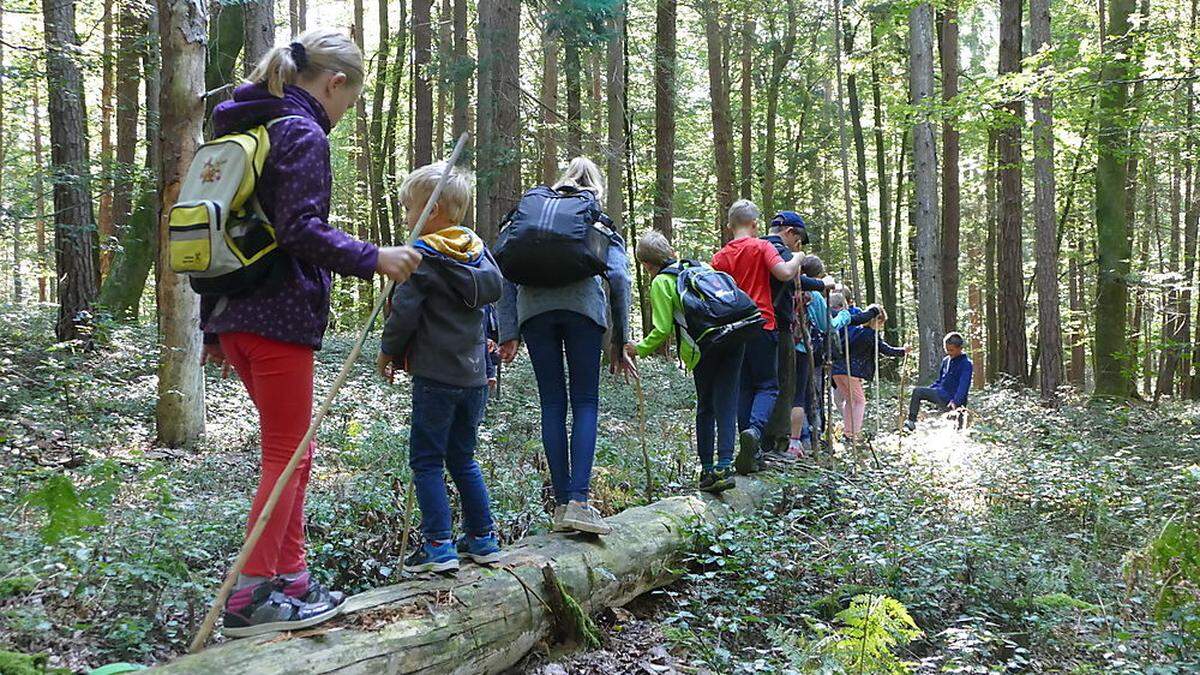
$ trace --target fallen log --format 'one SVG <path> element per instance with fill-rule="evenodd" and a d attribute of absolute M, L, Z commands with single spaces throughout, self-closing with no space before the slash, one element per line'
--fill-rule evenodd
<path fill-rule="evenodd" d="M 627 510 L 608 519 L 615 531 L 607 537 L 556 534 L 528 537 L 505 549 L 505 557 L 496 569 L 466 564 L 455 577 L 419 578 L 349 597 L 344 614 L 333 622 L 306 631 L 276 633 L 221 644 L 152 669 L 163 674 L 252 673 L 256 675 L 295 673 L 498 673 L 514 665 L 556 629 L 542 569 L 549 562 L 562 586 L 588 614 L 623 605 L 644 593 L 676 580 L 678 556 L 691 546 L 691 526 L 700 520 L 718 524 L 738 512 L 748 513 L 760 507 L 773 490 L 766 481 L 738 477 L 736 489 L 725 492 L 718 498 L 706 495 L 677 496 Z"/>

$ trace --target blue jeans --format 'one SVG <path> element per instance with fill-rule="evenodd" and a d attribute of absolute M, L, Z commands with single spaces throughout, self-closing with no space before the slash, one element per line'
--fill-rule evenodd
<path fill-rule="evenodd" d="M 736 433 L 738 385 L 744 350 L 744 344 L 722 345 L 711 347 L 703 353 L 693 372 L 693 376 L 697 394 L 696 423 L 697 450 L 702 467 L 706 469 L 713 467 L 714 443 L 719 466 L 729 466 L 732 462 Z M 714 423 L 716 430 L 714 437 Z"/>
<path fill-rule="evenodd" d="M 916 423 L 922 401 L 928 401 L 934 403 L 937 408 L 942 411 L 946 410 L 951 399 L 941 390 L 930 387 L 915 387 L 912 392 L 910 402 L 908 420 Z"/>
<path fill-rule="evenodd" d="M 596 446 L 599 400 L 600 359 L 604 329 L 582 314 L 566 310 L 555 310 L 532 317 L 522 325 L 521 331 L 529 352 L 537 383 L 541 410 L 541 436 L 549 467 L 556 505 L 563 505 L 570 501 L 587 501 Z M 569 445 L 566 424 L 568 399 L 571 408 L 572 422 Z M 564 373 L 564 353 L 567 367 Z M 569 371 L 569 400 L 567 376 Z"/>
<path fill-rule="evenodd" d="M 755 429 L 761 436 L 771 415 L 778 393 L 777 370 L 777 334 L 773 331 L 761 330 L 759 334 L 748 341 L 745 346 L 745 352 L 741 367 L 738 415 L 738 430 Z"/>
<path fill-rule="evenodd" d="M 480 469 L 474 457 L 477 441 L 477 430 L 483 418 L 487 400 L 487 386 L 465 388 L 448 385 L 417 376 L 413 381 L 409 463 L 412 470 L 417 499 L 422 513 L 421 530 L 428 541 L 442 541 L 451 539 L 452 521 L 443 471 L 448 470 L 460 496 L 465 530 L 472 535 L 481 536 L 491 532 L 493 527 L 489 496 Z"/>

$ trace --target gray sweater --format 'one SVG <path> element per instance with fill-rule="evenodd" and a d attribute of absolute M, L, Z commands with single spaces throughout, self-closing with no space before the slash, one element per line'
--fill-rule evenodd
<path fill-rule="evenodd" d="M 611 294 L 606 295 L 602 278 L 597 276 L 558 287 L 517 286 L 505 279 L 503 295 L 499 303 L 500 331 L 501 342 L 519 339 L 521 325 L 533 317 L 553 310 L 568 310 L 584 315 L 603 328 L 608 329 L 611 314 L 612 344 L 617 347 L 627 342 L 629 334 L 628 317 L 631 302 L 628 260 L 622 238 L 614 233 L 611 237 L 608 251 L 606 276 Z"/>

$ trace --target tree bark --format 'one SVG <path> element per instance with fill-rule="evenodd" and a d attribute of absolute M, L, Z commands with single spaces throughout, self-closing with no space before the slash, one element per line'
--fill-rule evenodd
<path fill-rule="evenodd" d="M 100 61 L 101 77 L 100 106 L 101 110 L 100 139 L 100 174 L 97 182 L 98 196 L 97 220 L 100 272 L 101 280 L 108 274 L 114 247 L 113 206 L 112 192 L 115 183 L 112 175 L 113 165 L 113 27 L 113 0 L 104 0 L 102 4 L 102 48 Z"/>
<path fill-rule="evenodd" d="M 361 240 L 371 240 L 377 233 L 371 233 L 370 174 L 371 142 L 367 107 L 365 98 L 361 96 L 355 102 L 355 142 L 352 155 L 355 161 L 355 176 L 354 205 L 351 210 L 354 218 L 358 222 L 357 235 Z M 365 12 L 363 0 L 353 0 L 353 25 L 351 29 L 352 38 L 360 51 L 364 51 Z M 361 284 L 362 288 L 369 288 L 372 283 L 368 281 Z"/>
<path fill-rule="evenodd" d="M 675 138 L 675 113 L 676 25 L 677 0 L 656 0 L 655 77 L 655 179 L 653 227 L 671 240 L 673 236 L 674 160 Z"/>
<path fill-rule="evenodd" d="M 432 0 L 412 0 L 412 27 L 414 54 L 413 79 L 415 111 L 414 126 L 413 169 L 433 162 L 433 102 L 432 81 L 430 75 L 432 32 L 431 15 Z"/>
<path fill-rule="evenodd" d="M 468 55 L 468 18 L 466 0 L 453 0 L 453 27 L 454 45 L 453 49 L 454 69 L 454 76 L 452 115 L 452 134 L 455 140 L 468 130 L 468 112 L 474 63 Z"/>
<path fill-rule="evenodd" d="M 238 81 L 235 71 L 236 63 L 245 43 L 244 4 L 225 4 L 218 2 L 212 4 L 215 14 L 210 17 L 210 31 L 208 43 L 206 71 L 206 90 L 211 91 L 228 86 L 224 91 L 207 96 L 206 101 L 206 124 L 210 124 L 212 112 L 217 104 L 231 97 L 233 87 Z"/>
<path fill-rule="evenodd" d="M 243 58 L 244 71 L 247 76 L 256 67 L 259 62 L 275 45 L 274 0 L 247 0 L 243 4 L 243 21 L 245 40 Z"/>
<path fill-rule="evenodd" d="M 727 491 L 720 500 L 707 496 L 677 496 L 642 507 L 630 508 L 608 520 L 617 528 L 601 545 L 583 539 L 550 535 L 527 537 L 509 551 L 503 573 L 469 565 L 455 577 L 411 581 L 372 590 L 348 599 L 342 618 L 318 639 L 299 639 L 285 633 L 227 642 L 156 668 L 161 675 L 184 675 L 215 672 L 281 675 L 302 662 L 307 673 L 384 672 L 399 674 L 450 672 L 490 674 L 507 672 L 538 644 L 553 640 L 554 620 L 541 570 L 551 564 L 558 579 L 587 616 L 624 604 L 677 578 L 680 557 L 694 545 L 690 520 L 719 528 L 737 516 L 757 512 L 773 493 L 765 482 L 738 477 L 736 490 Z"/>
<path fill-rule="evenodd" d="M 833 14 L 834 27 L 831 54 L 835 64 L 837 121 L 839 141 L 839 154 L 842 182 L 842 191 L 847 249 L 847 261 L 850 271 L 850 285 L 852 293 L 862 293 L 862 288 L 859 282 L 857 248 L 855 238 L 853 208 L 851 196 L 848 140 L 845 127 L 846 115 L 844 105 L 842 56 L 841 49 L 843 27 L 842 0 L 832 0 L 834 9 Z"/>
<path fill-rule="evenodd" d="M 740 136 L 741 148 L 740 159 L 741 165 L 740 188 L 740 198 L 751 199 L 753 176 L 752 167 L 752 117 L 753 49 L 755 38 L 755 23 L 748 9 L 742 23 L 740 97 Z"/>
<path fill-rule="evenodd" d="M 115 67 L 116 161 L 114 172 L 116 178 L 113 193 L 112 210 L 113 228 L 118 238 L 122 236 L 131 212 L 133 191 L 137 175 L 135 168 L 140 108 L 139 99 L 141 81 L 138 42 L 143 36 L 144 18 L 138 10 L 140 4 L 131 0 L 121 0 L 119 7 L 118 34 L 118 48 Z"/>
<path fill-rule="evenodd" d="M 921 3 L 909 12 L 909 82 L 911 103 L 919 111 L 913 129 L 913 169 L 915 188 L 912 211 L 916 232 L 917 317 L 919 345 L 919 381 L 930 382 L 937 374 L 941 359 L 941 343 L 944 331 L 941 294 L 943 288 L 939 272 L 940 250 L 937 202 L 937 161 L 933 125 L 928 111 L 920 108 L 930 105 L 933 91 L 933 11 L 929 3 Z"/>
<path fill-rule="evenodd" d="M 369 125 L 369 137 L 374 142 L 370 144 L 374 151 L 370 155 L 369 188 L 372 238 L 376 241 L 384 242 L 383 233 L 391 231 L 388 202 L 384 186 L 384 171 L 387 158 L 385 154 L 386 145 L 380 142 L 383 138 L 383 127 L 385 118 L 384 105 L 391 73 L 389 69 L 390 30 L 389 19 L 389 4 L 387 0 L 379 0 L 377 5 L 379 40 L 377 51 L 371 115 Z"/>
<path fill-rule="evenodd" d="M 43 138 L 40 92 L 41 85 L 36 81 L 32 83 L 33 129 L 33 147 L 35 168 L 32 176 L 36 213 L 35 225 L 36 235 L 36 251 L 37 255 L 36 270 L 39 293 L 39 302 L 50 302 L 53 289 L 48 273 L 50 266 L 47 260 L 45 223 L 46 217 L 44 175 Z"/>
<path fill-rule="evenodd" d="M 1024 104 L 1018 97 L 1004 104 L 1005 118 L 999 131 L 997 148 L 999 160 L 999 220 L 997 230 L 997 248 L 998 316 L 1001 347 L 1000 371 L 1022 383 L 1027 379 L 1028 350 L 1025 323 L 1024 283 L 1022 264 L 1023 199 L 1022 192 L 1022 128 L 1024 116 Z M 1001 0 L 999 73 L 1003 76 L 1020 72 L 1022 53 L 1022 24 L 1023 0 Z"/>
<path fill-rule="evenodd" d="M 856 164 L 856 189 L 858 200 L 858 226 L 861 243 L 861 258 L 863 266 L 866 298 L 868 303 L 876 303 L 876 284 L 871 252 L 870 219 L 867 167 L 864 133 L 862 123 L 862 106 L 858 95 L 857 76 L 852 70 L 847 76 L 847 92 L 849 100 Z M 854 44 L 854 31 L 848 31 L 844 39 L 846 58 L 852 59 Z"/>
<path fill-rule="evenodd" d="M 1132 64 L 1128 59 L 1114 58 L 1119 52 L 1129 56 L 1129 18 L 1134 6 L 1133 0 L 1109 0 L 1105 41 L 1106 58 L 1102 70 L 1097 112 L 1097 161 L 1095 189 L 1096 244 L 1098 268 L 1095 325 L 1095 395 L 1104 397 L 1127 398 L 1133 393 L 1132 370 L 1128 367 L 1126 337 L 1129 292 L 1127 279 L 1130 268 L 1131 245 L 1129 225 L 1126 214 L 1127 199 L 1126 184 L 1127 179 L 1125 159 L 1129 153 L 1129 136 L 1124 124 L 1128 103 L 1128 82 Z"/>
<path fill-rule="evenodd" d="M 443 0 L 439 7 L 437 37 L 437 60 L 438 68 L 437 101 L 435 111 L 434 145 L 441 153 L 446 146 L 446 122 L 451 85 L 450 75 L 447 65 L 453 63 L 452 29 L 453 15 L 452 0 Z M 388 0 L 381 0 L 386 4 Z"/>
<path fill-rule="evenodd" d="M 583 130 L 581 96 L 582 68 L 580 50 L 579 46 L 569 37 L 564 37 L 564 61 L 563 65 L 566 94 L 566 152 L 569 158 L 574 158 L 583 154 L 582 130 Z"/>
<path fill-rule="evenodd" d="M 396 57 L 388 79 L 389 83 L 388 104 L 382 139 L 383 152 L 387 162 L 383 181 L 387 195 L 386 205 L 391 215 L 390 222 L 397 225 L 396 230 L 403 230 L 399 225 L 404 222 L 398 198 L 398 162 L 396 146 L 398 119 L 401 108 L 401 89 L 407 62 L 407 32 L 408 22 L 406 1 L 400 0 L 397 27 L 394 39 Z M 395 243 L 395 231 L 391 228 L 381 229 L 379 236 L 381 245 L 391 245 Z M 464 220 L 464 225 L 471 226 L 473 218 L 469 212 Z M 470 77 L 469 71 L 464 77 Z"/>
<path fill-rule="evenodd" d="M 702 5 L 707 49 L 707 58 L 711 104 L 712 134 L 716 181 L 717 220 L 722 244 L 729 241 L 732 235 L 725 217 L 733 201 L 733 151 L 731 143 L 733 134 L 729 92 L 726 86 L 726 65 L 723 61 L 725 39 L 720 25 L 721 8 L 717 0 L 709 0 Z"/>
<path fill-rule="evenodd" d="M 779 99 L 784 73 L 793 58 L 796 36 L 796 13 L 795 0 L 786 0 L 786 14 L 784 34 L 780 40 L 773 42 L 771 71 L 766 93 L 767 103 L 762 192 L 762 206 L 764 217 L 769 219 L 775 212 L 776 208 L 774 195 L 777 171 L 775 163 Z"/>
<path fill-rule="evenodd" d="M 1054 171 L 1053 99 L 1049 90 L 1034 98 L 1034 126 L 1033 130 L 1035 187 L 1035 206 L 1038 308 L 1039 361 L 1038 366 L 1041 397 L 1045 402 L 1057 405 L 1059 401 L 1058 389 L 1062 382 L 1062 342 L 1060 306 L 1058 283 L 1058 240 L 1055 213 L 1056 189 Z M 1035 55 L 1051 49 L 1050 14 L 1049 0 L 1030 0 L 1031 50 Z M 1047 58 L 1038 69 L 1045 73 L 1051 72 L 1052 65 Z"/>
<path fill-rule="evenodd" d="M 958 324 L 957 308 L 959 284 L 960 224 L 960 202 L 959 134 L 954 115 L 947 113 L 942 126 L 943 152 L 942 177 L 942 271 L 944 314 L 944 324 L 947 330 L 953 330 Z M 956 3 L 952 3 L 938 13 L 938 34 L 943 102 L 948 105 L 958 94 L 959 60 L 959 29 Z"/>
<path fill-rule="evenodd" d="M 204 379 L 200 362 L 202 335 L 199 329 L 199 298 L 191 289 L 185 276 L 176 274 L 170 268 L 168 247 L 164 245 L 167 238 L 168 214 L 178 197 L 182 182 L 201 139 L 203 126 L 207 14 L 205 0 L 159 0 L 159 32 L 161 36 L 162 74 L 160 138 L 161 150 L 159 232 L 159 258 L 157 292 L 161 346 L 158 370 L 158 398 L 156 416 L 158 442 L 169 447 L 192 445 L 204 431 Z"/>
<path fill-rule="evenodd" d="M 520 3 L 516 0 L 493 0 L 481 4 L 478 25 L 479 62 L 478 67 L 479 102 L 478 123 L 478 215 L 477 230 L 488 243 L 494 242 L 500 220 L 520 196 L 520 139 L 518 95 L 519 87 Z"/>
<path fill-rule="evenodd" d="M 624 161 L 627 151 L 626 126 L 627 128 L 625 75 L 626 65 L 624 56 L 625 44 L 624 36 L 627 6 L 625 2 L 620 2 L 613 20 L 613 32 L 607 43 L 606 75 L 607 97 L 607 211 L 617 231 L 624 233 L 624 213 L 625 209 L 624 186 Z"/>
<path fill-rule="evenodd" d="M 985 183 L 987 229 L 985 259 L 985 317 L 987 340 L 985 365 L 987 382 L 993 382 L 998 377 L 1000 360 L 1000 338 L 997 313 L 998 309 L 996 286 L 996 252 L 998 213 L 997 194 L 997 154 L 996 150 L 998 135 L 995 129 L 989 129 Z"/>
<path fill-rule="evenodd" d="M 74 58 L 80 47 L 75 31 L 75 3 L 71 0 L 41 0 L 46 49 L 46 71 L 48 87 L 48 113 L 50 125 L 51 164 L 54 175 L 55 252 L 60 306 L 56 326 L 56 338 L 61 341 L 85 338 L 91 312 L 98 293 L 98 261 L 90 182 L 88 143 L 82 74 Z"/>
<path fill-rule="evenodd" d="M 558 173 L 558 149 L 556 136 L 558 117 L 558 59 L 559 45 L 556 39 L 547 26 L 542 33 L 543 61 L 541 89 L 541 136 L 540 181 L 551 186 L 556 180 Z"/>
<path fill-rule="evenodd" d="M 889 228 L 891 221 L 891 200 L 884 129 L 885 111 L 883 107 L 879 65 L 877 24 L 881 14 L 873 13 L 870 17 L 870 44 L 871 48 L 870 77 L 874 123 L 873 127 L 875 158 L 879 201 L 880 241 L 879 282 L 883 302 L 889 311 L 886 337 L 890 343 L 899 344 L 899 338 L 895 330 L 896 296 L 893 274 L 893 253 Z"/>

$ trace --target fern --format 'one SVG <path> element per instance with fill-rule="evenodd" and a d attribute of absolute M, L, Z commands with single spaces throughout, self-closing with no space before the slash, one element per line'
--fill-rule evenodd
<path fill-rule="evenodd" d="M 836 615 L 836 619 L 842 624 L 837 630 L 823 645 L 827 653 L 832 656 L 850 673 L 908 673 L 908 666 L 893 653 L 894 648 L 902 646 L 923 634 L 902 603 L 888 596 L 863 594 L 853 597 L 850 606 Z"/>
<path fill-rule="evenodd" d="M 88 508 L 83 504 L 70 479 L 62 475 L 54 475 L 49 478 L 42 487 L 28 496 L 26 500 L 30 505 L 44 509 L 48 517 L 47 523 L 41 528 L 41 536 L 46 543 L 56 543 L 65 537 L 79 533 L 85 527 L 101 525 L 105 522 L 103 516 L 98 512 Z"/>

